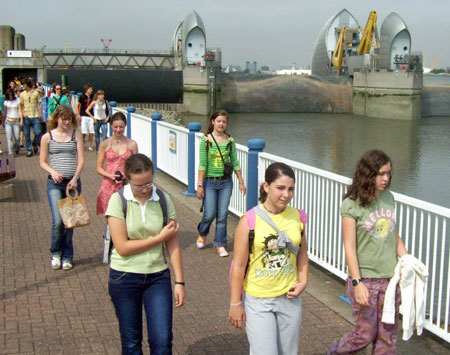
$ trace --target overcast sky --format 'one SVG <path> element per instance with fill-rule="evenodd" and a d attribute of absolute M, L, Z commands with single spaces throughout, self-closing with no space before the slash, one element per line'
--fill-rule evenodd
<path fill-rule="evenodd" d="M 110 49 L 123 49 L 168 50 L 176 26 L 192 9 L 196 10 L 204 21 L 206 31 L 207 47 L 220 47 L 222 51 L 222 65 L 234 64 L 245 68 L 245 60 L 257 61 L 258 66 L 267 65 L 272 69 L 278 69 L 279 65 L 288 65 L 296 62 L 298 67 L 310 64 L 313 46 L 320 29 L 332 15 L 344 8 L 349 9 L 363 28 L 372 9 L 378 12 L 378 27 L 390 12 L 397 12 L 406 22 L 412 37 L 412 49 L 423 51 L 426 66 L 431 66 L 434 56 L 441 57 L 440 66 L 450 66 L 450 23 L 449 19 L 450 0 L 430 0 L 426 1 L 410 0 L 347 1 L 323 0 L 306 1 L 294 0 L 149 0 L 70 0 L 12 1 L 2 1 L 0 13 L 0 24 L 13 26 L 17 32 L 25 35 L 27 48 L 63 48 L 66 40 L 68 48 L 102 48 L 101 38 L 112 39 Z"/>

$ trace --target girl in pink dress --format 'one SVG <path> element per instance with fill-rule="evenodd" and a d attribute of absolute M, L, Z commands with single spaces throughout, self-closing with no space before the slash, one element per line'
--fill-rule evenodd
<path fill-rule="evenodd" d="M 135 141 L 127 138 L 124 134 L 126 123 L 126 118 L 124 114 L 120 112 L 116 112 L 112 117 L 110 122 L 113 133 L 111 137 L 105 140 L 100 144 L 98 153 L 96 170 L 99 175 L 103 176 L 103 178 L 97 200 L 97 215 L 105 215 L 111 195 L 122 187 L 122 176 L 124 176 L 124 168 L 126 160 L 133 154 L 137 154 L 138 150 L 137 145 Z"/>

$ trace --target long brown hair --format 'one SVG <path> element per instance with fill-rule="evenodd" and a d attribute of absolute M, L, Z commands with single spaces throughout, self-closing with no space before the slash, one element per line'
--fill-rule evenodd
<path fill-rule="evenodd" d="M 217 110 L 211 115 L 209 120 L 210 122 L 210 123 L 205 134 L 205 136 L 212 133 L 214 129 L 213 121 L 218 117 L 221 116 L 225 116 L 227 119 L 227 123 L 229 118 L 229 117 L 227 112 L 224 110 Z M 224 133 L 229 137 L 230 137 L 229 133 L 225 131 Z"/>
<path fill-rule="evenodd" d="M 69 105 L 65 104 L 62 104 L 58 106 L 58 107 L 55 111 L 49 118 L 47 122 L 47 128 L 49 131 L 55 129 L 58 125 L 58 118 L 61 117 L 70 117 L 72 122 L 73 129 L 77 129 L 77 123 L 76 116 L 72 109 Z"/>
<path fill-rule="evenodd" d="M 9 88 L 8 88 L 5 93 L 5 97 L 6 101 L 14 101 L 16 98 L 16 96 L 13 89 Z"/>
<path fill-rule="evenodd" d="M 381 167 L 390 162 L 392 167 L 391 159 L 382 151 L 377 149 L 366 152 L 357 163 L 352 183 L 348 188 L 347 192 L 344 196 L 344 199 L 348 197 L 353 200 L 357 200 L 359 197 L 360 205 L 364 207 L 369 205 L 376 200 L 376 177 Z M 385 187 L 389 187 L 392 179 L 392 171 L 391 174 L 391 178 Z"/>
<path fill-rule="evenodd" d="M 287 176 L 291 178 L 295 181 L 295 174 L 292 168 L 286 164 L 280 162 L 271 163 L 267 168 L 265 172 L 265 182 L 270 185 L 273 181 L 277 180 L 280 176 Z M 268 195 L 264 189 L 263 184 L 261 184 L 260 191 L 260 195 L 259 200 L 263 203 L 267 200 Z"/>

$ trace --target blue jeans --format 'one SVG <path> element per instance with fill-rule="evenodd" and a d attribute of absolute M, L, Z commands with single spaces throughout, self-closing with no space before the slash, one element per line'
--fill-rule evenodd
<path fill-rule="evenodd" d="M 204 187 L 204 212 L 201 221 L 198 226 L 198 231 L 200 235 L 204 236 L 208 235 L 210 227 L 215 217 L 216 219 L 216 230 L 214 240 L 214 246 L 227 246 L 227 223 L 228 209 L 232 192 L 233 184 L 231 178 L 226 180 L 214 180 L 214 178 L 205 178 L 203 185 Z"/>
<path fill-rule="evenodd" d="M 96 151 L 98 151 L 100 143 L 100 133 L 103 141 L 107 139 L 107 123 L 103 120 L 98 120 L 98 121 L 94 123 L 95 140 L 96 146 Z M 101 134 L 100 132 L 101 130 Z"/>
<path fill-rule="evenodd" d="M 52 216 L 52 227 L 51 246 L 50 251 L 52 255 L 59 255 L 64 260 L 72 261 L 74 252 L 72 239 L 73 233 L 73 229 L 67 229 L 64 227 L 58 207 L 58 200 L 66 197 L 66 188 L 69 181 L 61 183 L 56 183 L 51 179 L 47 179 L 47 194 Z M 81 194 L 81 182 L 78 178 L 77 187 L 78 193 Z"/>
<path fill-rule="evenodd" d="M 109 295 L 114 306 L 119 323 L 122 347 L 122 354 L 143 354 L 142 349 L 143 326 L 142 321 L 142 309 L 144 306 L 147 323 L 148 341 L 150 346 L 151 354 L 172 354 L 172 295 L 170 271 L 169 269 L 154 273 L 148 274 L 143 274 L 117 271 L 111 268 L 109 278 L 108 285 Z"/>
<path fill-rule="evenodd" d="M 34 148 L 35 147 L 40 143 L 41 131 L 41 122 L 39 117 L 36 117 L 32 118 L 25 118 L 24 121 L 24 125 L 23 125 L 26 143 L 27 152 L 32 152 L 32 144 Z M 32 143 L 31 141 L 31 129 L 32 129 L 34 133 L 34 138 Z"/>

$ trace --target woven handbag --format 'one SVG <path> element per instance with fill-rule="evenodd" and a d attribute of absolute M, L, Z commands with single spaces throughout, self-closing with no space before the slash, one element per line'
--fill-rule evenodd
<path fill-rule="evenodd" d="M 91 223 L 91 221 L 87 203 L 85 197 L 86 196 L 79 195 L 77 190 L 75 188 L 75 194 L 72 198 L 70 191 L 67 186 L 66 193 L 67 197 L 63 199 L 58 200 L 58 206 L 61 216 L 63 222 L 66 229 L 68 229 L 85 226 Z"/>

